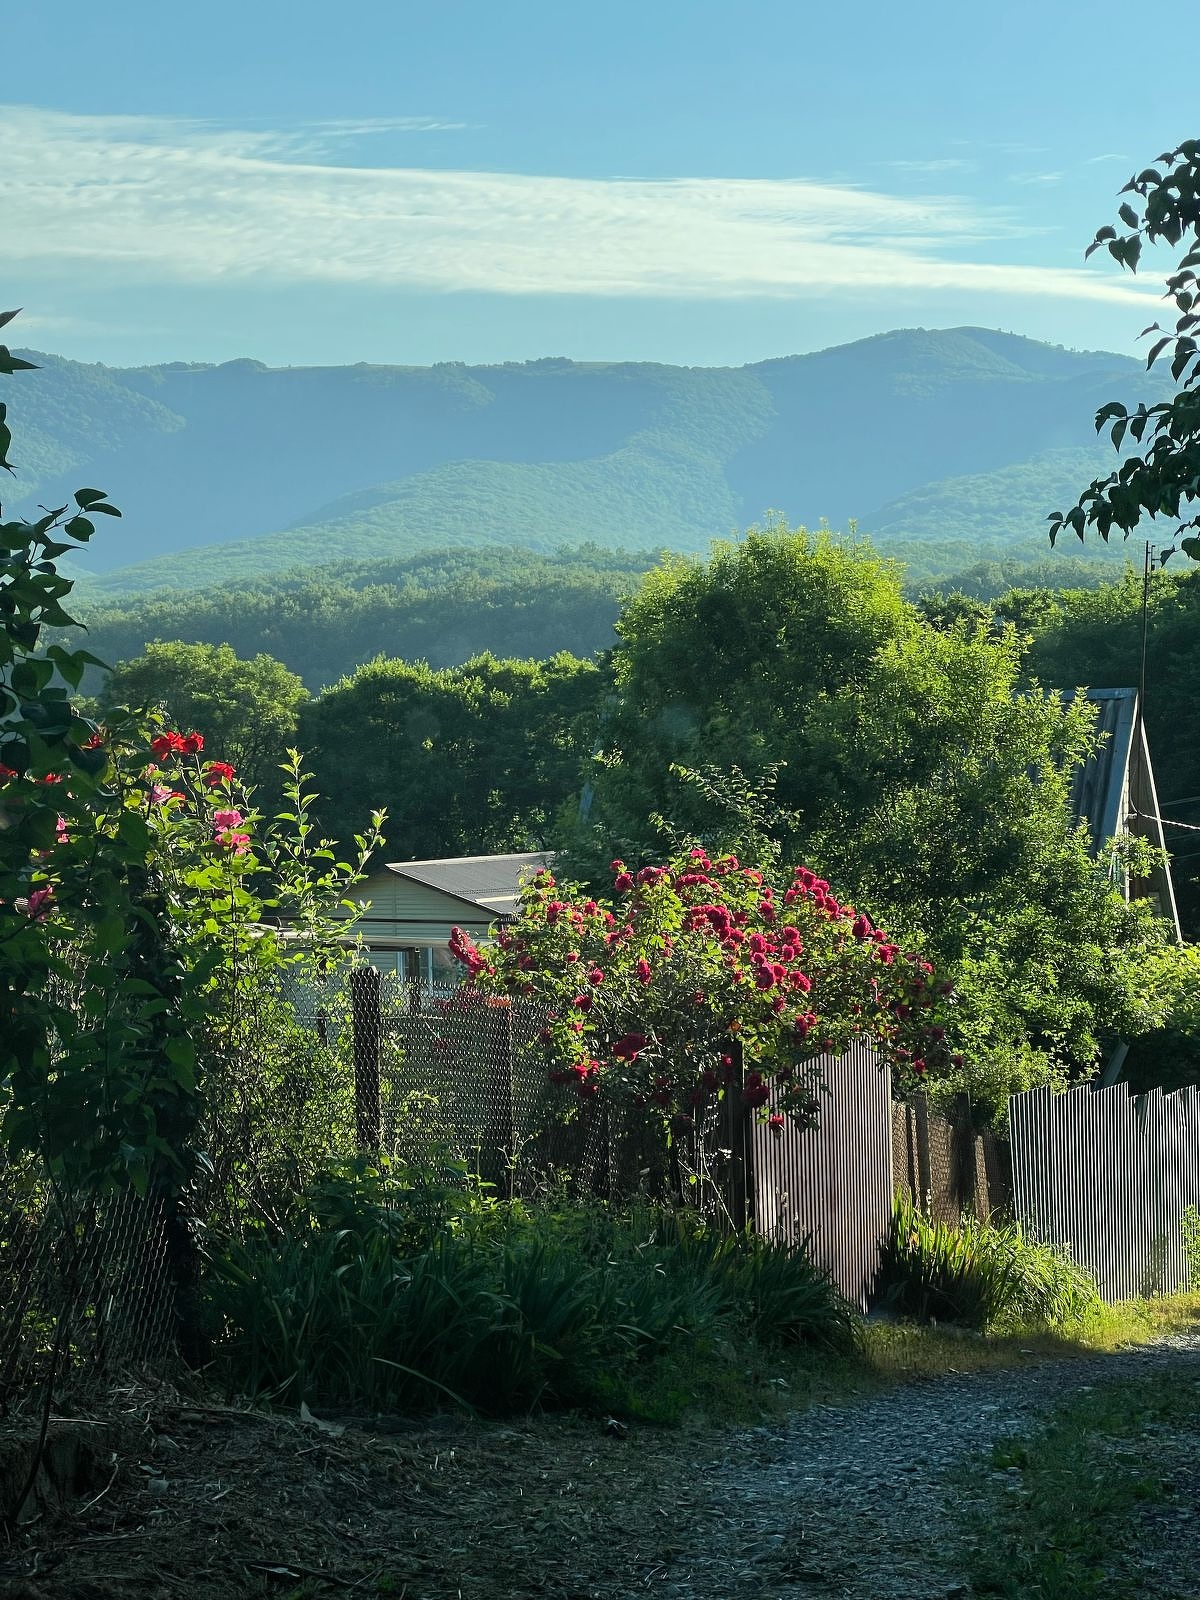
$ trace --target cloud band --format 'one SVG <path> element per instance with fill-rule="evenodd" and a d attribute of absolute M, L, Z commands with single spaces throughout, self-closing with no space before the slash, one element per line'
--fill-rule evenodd
<path fill-rule="evenodd" d="M 11 105 L 0 109 L 5 174 L 5 256 L 7 265 L 86 271 L 91 282 L 207 284 L 255 281 L 267 285 L 318 282 L 521 295 L 724 299 L 962 291 L 1129 303 L 1147 299 L 1142 287 L 1105 271 L 960 260 L 1013 230 L 1003 217 L 952 197 L 912 198 L 800 179 L 593 179 L 409 167 L 336 165 L 328 152 L 340 142 L 379 132 L 431 131 L 454 126 L 425 119 L 330 124 L 297 132 L 240 130 L 184 120 L 79 116 Z"/>

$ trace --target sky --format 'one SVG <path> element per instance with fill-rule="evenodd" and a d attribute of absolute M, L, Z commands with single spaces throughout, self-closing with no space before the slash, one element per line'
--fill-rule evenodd
<path fill-rule="evenodd" d="M 1161 290 L 1152 257 L 1136 281 L 1085 248 L 1128 176 L 1196 130 L 1169 96 L 1126 86 L 1131 18 L 1128 0 L 1009 0 L 1003 7 L 921 2 L 814 7 L 805 0 L 610 0 L 604 5 L 489 0 L 238 0 L 183 7 L 152 0 L 26 0 L 5 22 L 0 112 L 0 302 L 26 307 L 11 341 L 111 365 L 250 357 L 275 365 L 524 361 L 545 356 L 731 365 L 830 346 L 896 327 L 987 325 L 1073 347 L 1134 352 Z"/>

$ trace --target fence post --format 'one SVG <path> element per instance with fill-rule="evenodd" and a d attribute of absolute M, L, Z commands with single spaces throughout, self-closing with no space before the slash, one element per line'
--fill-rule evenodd
<path fill-rule="evenodd" d="M 956 1095 L 951 1112 L 951 1120 L 953 1131 L 955 1201 L 963 1212 L 969 1209 L 979 1218 L 980 1213 L 977 1183 L 976 1142 L 970 1096 L 965 1090 Z"/>
<path fill-rule="evenodd" d="M 741 1044 L 739 1040 L 730 1045 L 734 1063 L 729 1070 L 722 1103 L 723 1139 L 730 1152 L 727 1189 L 727 1200 L 731 1225 L 738 1231 L 744 1231 L 753 1219 L 753 1177 L 751 1147 L 751 1126 L 747 1107 L 742 1094 L 744 1083 L 744 1064 Z"/>
<path fill-rule="evenodd" d="M 382 1119 L 380 1065 L 382 1028 L 381 975 L 376 968 L 366 965 L 354 968 L 350 977 L 357 1139 L 360 1152 L 378 1152 L 381 1143 Z"/>
<path fill-rule="evenodd" d="M 917 1194 L 914 1198 L 918 1209 L 924 1214 L 930 1213 L 932 1201 L 932 1181 L 930 1157 L 929 1120 L 929 1096 L 923 1091 L 916 1091 L 912 1097 L 915 1127 L 917 1182 Z"/>
<path fill-rule="evenodd" d="M 512 1166 L 516 1148 L 516 1122 L 513 1067 L 514 1035 L 511 1005 L 491 1007 L 483 1012 L 479 1025 L 480 1036 L 489 1048 L 484 1070 L 486 1086 L 485 1123 L 478 1159 L 480 1177 L 501 1192 L 511 1193 L 515 1176 Z"/>

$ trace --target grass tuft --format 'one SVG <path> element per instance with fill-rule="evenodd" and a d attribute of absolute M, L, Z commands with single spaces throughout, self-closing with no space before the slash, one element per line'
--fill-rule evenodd
<path fill-rule="evenodd" d="M 1099 1387 L 1060 1407 L 1041 1430 L 1027 1438 L 998 1441 L 971 1503 L 969 1541 L 972 1593 L 1021 1600 L 1034 1594 L 1048 1600 L 1131 1600 L 1150 1593 L 1165 1599 L 1194 1594 L 1195 1572 L 1180 1573 L 1173 1558 L 1156 1571 L 1154 1547 L 1138 1535 L 1141 1507 L 1170 1505 L 1175 1497 L 1169 1463 L 1173 1454 L 1187 1460 L 1200 1408 L 1200 1383 L 1188 1372 Z"/>
<path fill-rule="evenodd" d="M 967 1214 L 956 1228 L 925 1218 L 905 1195 L 895 1202 L 892 1233 L 882 1252 L 878 1292 L 883 1303 L 897 1314 L 923 1322 L 951 1322 L 968 1328 L 998 1331 L 1031 1327 L 1059 1327 L 1100 1313 L 1101 1302 L 1094 1280 L 1064 1250 L 1036 1242 L 1018 1223 L 981 1222 Z"/>

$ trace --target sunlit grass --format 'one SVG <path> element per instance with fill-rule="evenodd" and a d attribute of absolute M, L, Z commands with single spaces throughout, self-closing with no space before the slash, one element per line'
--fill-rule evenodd
<path fill-rule="evenodd" d="M 1051 1331 L 1042 1329 L 1001 1335 L 976 1334 L 950 1327 L 867 1320 L 856 1351 L 833 1353 L 809 1347 L 767 1350 L 752 1342 L 720 1343 L 661 1359 L 641 1372 L 626 1405 L 639 1419 L 669 1424 L 734 1426 L 779 1419 L 815 1404 L 851 1402 L 898 1386 L 951 1376 L 1031 1366 L 1053 1360 L 1089 1358 L 1147 1345 L 1171 1334 L 1200 1331 L 1200 1294 L 1185 1294 L 1105 1306 L 1084 1321 Z"/>
<path fill-rule="evenodd" d="M 1132 1600 L 1151 1593 L 1175 1600 L 1195 1594 L 1190 1574 L 1172 1572 L 1176 1561 L 1140 1527 L 1142 1506 L 1178 1506 L 1180 1497 L 1172 1478 L 1171 1455 L 1188 1457 L 1200 1403 L 1200 1387 L 1193 1372 L 1180 1370 L 1170 1377 L 1113 1382 L 1087 1389 L 1055 1409 L 1043 1426 L 1027 1436 L 997 1441 L 978 1475 L 964 1527 L 973 1593 L 1020 1600 L 1033 1594 L 1047 1600 Z"/>
<path fill-rule="evenodd" d="M 1049 1360 L 1092 1356 L 1146 1344 L 1170 1334 L 1200 1330 L 1200 1294 L 1183 1294 L 1105 1306 L 1081 1321 L 1050 1330 L 1043 1329 L 993 1336 L 964 1332 L 952 1327 L 869 1321 L 864 1332 L 864 1355 L 868 1368 L 881 1383 L 902 1382 L 938 1377 L 946 1373 L 967 1373 Z"/>

